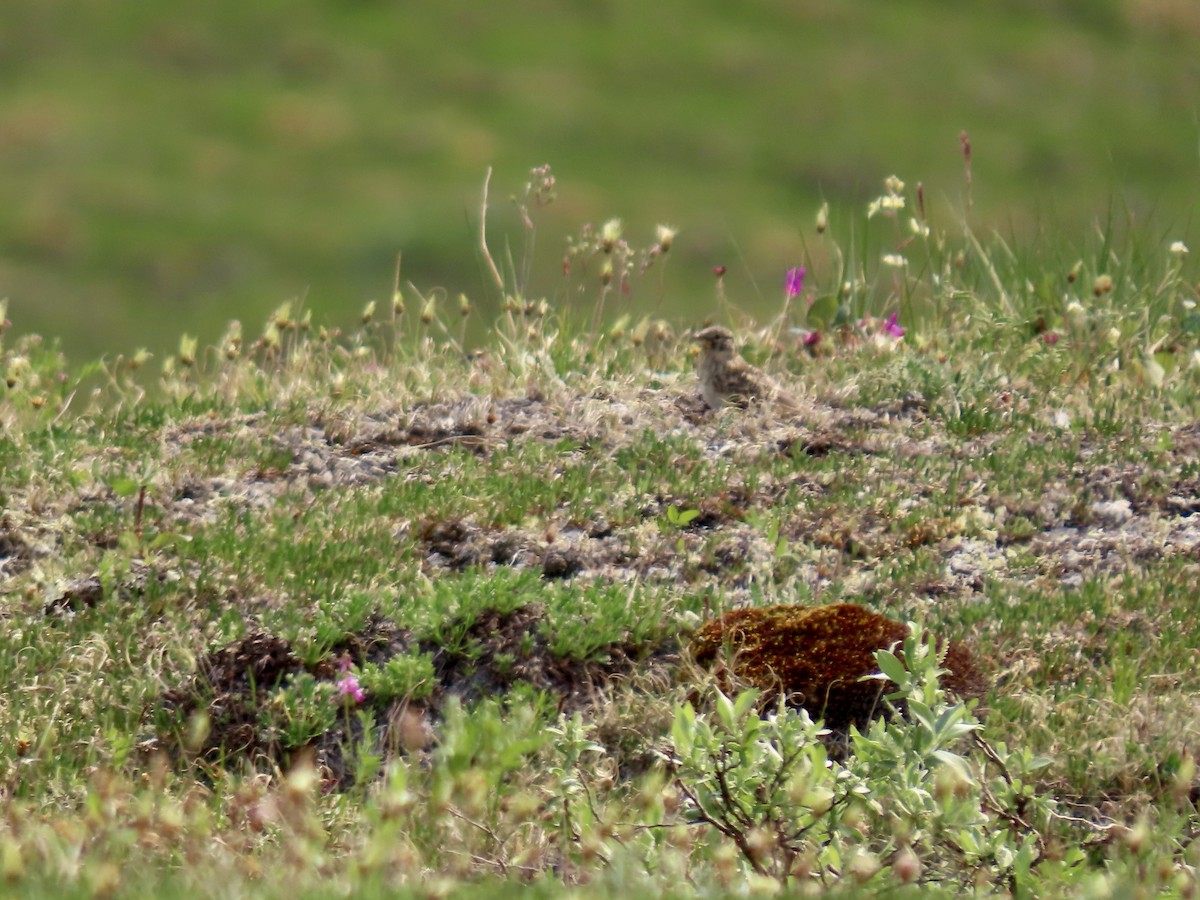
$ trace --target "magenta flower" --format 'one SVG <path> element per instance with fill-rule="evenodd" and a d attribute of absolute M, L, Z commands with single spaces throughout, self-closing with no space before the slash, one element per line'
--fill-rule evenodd
<path fill-rule="evenodd" d="M 881 328 L 883 332 L 894 338 L 903 338 L 906 332 L 904 328 L 898 324 L 898 312 L 893 312 L 885 321 Z"/>
<path fill-rule="evenodd" d="M 344 654 L 338 661 L 338 669 L 344 674 L 337 683 L 337 693 L 339 697 L 351 697 L 355 703 L 361 703 L 365 698 L 365 694 L 356 675 L 351 673 L 352 660 L 348 654 Z"/>
<path fill-rule="evenodd" d="M 785 282 L 785 289 L 788 298 L 799 296 L 803 288 L 803 283 L 806 272 L 805 267 L 794 267 L 787 270 Z"/>
<path fill-rule="evenodd" d="M 365 694 L 356 676 L 347 672 L 339 681 L 337 685 L 338 695 L 351 698 L 356 703 L 361 703 L 365 698 Z"/>
<path fill-rule="evenodd" d="M 812 347 L 819 343 L 822 339 L 822 333 L 818 330 L 812 330 L 805 333 L 802 339 L 802 343 L 807 347 Z"/>

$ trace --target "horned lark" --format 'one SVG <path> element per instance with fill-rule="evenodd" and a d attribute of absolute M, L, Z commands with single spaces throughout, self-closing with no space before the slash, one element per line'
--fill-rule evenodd
<path fill-rule="evenodd" d="M 698 374 L 702 396 L 708 406 L 716 411 L 728 403 L 745 408 L 750 402 L 763 402 L 790 410 L 799 410 L 799 404 L 768 376 L 742 358 L 736 349 L 732 333 L 724 327 L 714 325 L 695 333 L 694 338 L 701 348 L 698 366 Z"/>

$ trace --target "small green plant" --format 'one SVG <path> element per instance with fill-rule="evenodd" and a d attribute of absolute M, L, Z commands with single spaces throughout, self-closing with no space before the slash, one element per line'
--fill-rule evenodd
<path fill-rule="evenodd" d="M 684 529 L 688 527 L 692 521 L 696 519 L 700 514 L 700 510 L 691 508 L 682 510 L 672 504 L 668 506 L 666 513 L 666 522 L 671 528 Z"/>
<path fill-rule="evenodd" d="M 336 687 L 332 682 L 320 681 L 309 672 L 298 672 L 290 677 L 287 682 L 274 692 L 262 710 L 261 723 L 268 733 L 275 736 L 287 750 L 304 746 L 336 725 L 342 707 Z"/>
<path fill-rule="evenodd" d="M 397 654 L 382 664 L 369 663 L 363 666 L 359 678 L 362 685 L 376 702 L 385 704 L 397 699 L 419 699 L 427 696 L 432 692 L 435 682 L 435 676 L 432 656 L 427 653 L 413 654 Z"/>
<path fill-rule="evenodd" d="M 309 617 L 310 621 L 296 631 L 296 651 L 305 664 L 311 667 L 319 663 L 328 653 L 331 647 L 362 628 L 366 623 L 375 602 L 373 597 L 365 591 L 354 591 L 344 596 L 321 599 Z"/>
<path fill-rule="evenodd" d="M 532 809 L 531 802 L 519 773 L 551 738 L 537 719 L 532 706 L 522 706 L 510 712 L 494 701 L 485 701 L 467 709 L 454 697 L 446 703 L 440 741 L 434 753 L 434 768 L 428 790 L 430 799 L 436 807 L 446 811 L 468 832 L 467 845 L 472 846 L 481 861 L 504 866 L 510 842 L 518 842 L 526 824 L 506 814 L 512 805 L 520 809 Z"/>

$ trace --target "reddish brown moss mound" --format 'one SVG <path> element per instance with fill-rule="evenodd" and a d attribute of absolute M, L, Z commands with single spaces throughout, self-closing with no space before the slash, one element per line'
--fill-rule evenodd
<path fill-rule="evenodd" d="M 878 672 L 873 653 L 905 640 L 909 627 L 858 605 L 845 603 L 816 607 L 782 606 L 737 609 L 704 624 L 692 638 L 695 661 L 707 666 L 725 658 L 718 674 L 731 675 L 763 691 L 769 701 L 783 694 L 792 705 L 803 706 L 815 718 L 823 718 L 829 727 L 842 730 L 853 724 L 862 727 L 881 711 L 881 696 L 896 689 L 890 681 L 859 681 L 862 676 Z M 967 648 L 951 642 L 943 666 L 951 671 L 941 679 L 945 689 L 965 699 L 981 698 L 986 687 Z"/>

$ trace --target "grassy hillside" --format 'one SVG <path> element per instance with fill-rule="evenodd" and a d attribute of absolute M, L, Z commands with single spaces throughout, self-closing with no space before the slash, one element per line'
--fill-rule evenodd
<path fill-rule="evenodd" d="M 501 256 L 506 234 L 520 254 L 521 229 L 505 198 L 520 191 L 529 167 L 550 161 L 563 181 L 533 268 L 529 294 L 571 303 L 560 282 L 561 234 L 583 222 L 624 217 L 631 239 L 648 244 L 659 221 L 679 227 L 678 259 L 660 288 L 642 295 L 675 315 L 713 308 L 710 267 L 725 264 L 730 297 L 759 314 L 775 305 L 778 274 L 787 265 L 823 266 L 800 241 L 823 198 L 838 212 L 860 211 L 890 173 L 925 185 L 931 217 L 948 227 L 965 215 L 967 198 L 958 135 L 968 130 L 974 145 L 974 223 L 998 225 L 1020 241 L 1038 241 L 1036 224 L 1078 235 L 1092 219 L 1156 216 L 1152 227 L 1188 240 L 1197 187 L 1197 17 L 1190 5 L 1158 0 L 1034 3 L 1011 0 L 979 6 L 926 2 L 751 4 L 670 0 L 648 17 L 642 4 L 623 0 L 570 8 L 554 4 L 206 3 L 187 14 L 152 4 L 18 0 L 6 4 L 0 55 L 6 86 L 0 104 L 0 295 L 9 297 L 20 327 L 61 336 L 75 358 L 147 347 L 161 353 L 185 330 L 214 339 L 230 317 L 257 325 L 282 301 L 302 298 L 319 320 L 346 327 L 366 301 L 388 297 L 396 251 L 418 288 L 471 293 L 488 325 L 498 305 L 470 249 L 483 172 L 495 166 L 495 241 Z"/>
<path fill-rule="evenodd" d="M 707 409 L 698 394 L 687 337 L 652 319 L 592 329 L 556 306 L 511 306 L 467 354 L 454 307 L 384 307 L 338 340 L 280 307 L 265 328 L 228 333 L 210 347 L 184 342 L 161 377 L 127 358 L 100 373 L 71 367 L 43 342 L 0 332 L 0 741 L 0 866 L 9 896 L 449 896 L 778 893 L 1115 896 L 1137 889 L 1189 897 L 1196 888 L 1197 586 L 1200 315 L 1186 246 L 1143 234 L 1063 240 L 1030 253 L 957 231 L 912 235 L 900 217 L 904 240 L 844 286 L 805 285 L 787 318 L 737 332 L 744 353 L 794 395 L 794 408 Z M 881 614 L 956 643 L 982 676 L 982 706 L 937 689 L 936 660 L 912 640 L 875 659 L 906 709 L 850 732 L 816 689 L 782 707 L 754 706 L 753 671 L 854 671 L 848 649 Z M 844 624 L 774 648 L 724 649 L 714 616 L 782 604 Z M 829 259 L 853 259 L 855 250 L 827 232 L 819 239 Z M 841 727 L 822 735 L 801 707 Z"/>

